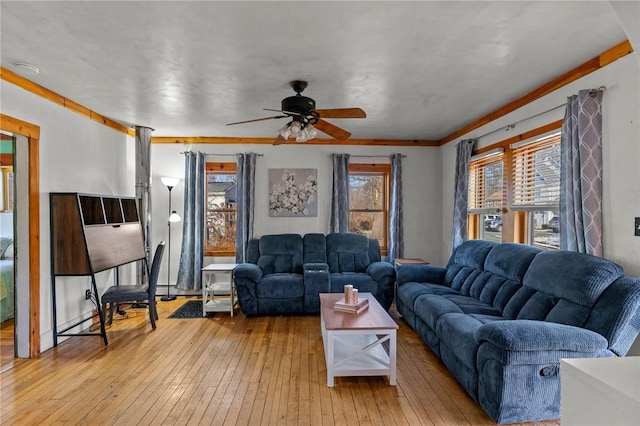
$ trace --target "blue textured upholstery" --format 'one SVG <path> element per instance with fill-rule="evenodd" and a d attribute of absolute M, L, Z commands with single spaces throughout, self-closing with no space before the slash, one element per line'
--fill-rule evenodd
<path fill-rule="evenodd" d="M 621 267 L 605 259 L 567 251 L 544 251 L 524 245 L 475 240 L 464 242 L 454 252 L 445 268 L 428 265 L 408 265 L 397 268 L 397 306 L 404 319 L 439 357 L 469 394 L 497 423 L 519 423 L 559 418 L 560 399 L 559 358 L 624 356 L 640 330 L 640 279 L 624 276 Z"/>
<path fill-rule="evenodd" d="M 302 274 L 303 252 L 302 236 L 295 234 L 284 234 L 280 235 L 267 235 L 260 239 L 259 246 L 260 253 L 257 262 L 265 274 L 282 273 L 293 273 Z"/>
<path fill-rule="evenodd" d="M 389 262 L 382 262 L 378 241 L 358 234 L 328 234 L 310 233 L 305 235 L 291 234 L 266 235 L 250 241 L 247 254 L 248 262 L 238 265 L 234 270 L 234 280 L 241 309 L 245 315 L 272 315 L 314 313 L 320 312 L 319 293 L 328 292 L 343 292 L 345 284 L 351 284 L 360 291 L 372 293 L 386 310 L 390 308 L 393 299 L 395 276 L 395 269 Z"/>
<path fill-rule="evenodd" d="M 351 272 L 365 273 L 367 267 L 370 263 L 368 238 L 361 234 L 336 233 L 327 235 L 327 256 L 330 273 Z"/>

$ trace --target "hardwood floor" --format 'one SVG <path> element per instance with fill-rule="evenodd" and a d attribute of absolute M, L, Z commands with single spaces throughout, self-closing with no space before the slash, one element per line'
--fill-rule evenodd
<path fill-rule="evenodd" d="M 109 344 L 106 348 L 98 337 L 74 337 L 45 352 L 37 359 L 15 361 L 14 367 L 0 374 L 1 425 L 70 424 L 98 425 L 108 424 L 131 425 L 141 424 L 278 425 L 358 425 L 362 424 L 407 425 L 490 425 L 494 424 L 470 398 L 417 336 L 403 321 L 399 319 L 397 386 L 388 386 L 386 378 L 336 378 L 334 389 L 326 387 L 326 369 L 318 316 L 247 318 L 240 313 L 231 317 L 225 313 L 218 313 L 212 318 L 186 319 L 167 319 L 168 315 L 185 302 L 185 297 L 175 301 L 158 303 L 160 320 L 153 332 L 144 309 L 129 310 L 129 318 L 116 320 L 108 330 Z M 544 422 L 539 425 L 555 425 L 559 422 Z"/>

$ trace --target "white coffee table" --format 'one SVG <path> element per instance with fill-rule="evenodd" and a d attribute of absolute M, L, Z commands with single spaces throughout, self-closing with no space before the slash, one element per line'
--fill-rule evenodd
<path fill-rule="evenodd" d="M 203 318 L 209 312 L 221 312 L 228 311 L 233 317 L 235 304 L 237 303 L 237 296 L 233 282 L 233 269 L 238 265 L 234 263 L 232 264 L 210 264 L 202 268 L 202 282 Z M 229 275 L 220 281 L 220 275 Z"/>
<path fill-rule="evenodd" d="M 369 302 L 369 308 L 360 314 L 344 313 L 333 309 L 334 303 L 345 296 L 341 293 L 320 293 L 321 307 L 321 325 L 327 369 L 327 387 L 334 387 L 334 377 L 345 376 L 388 376 L 390 385 L 396 385 L 396 340 L 398 326 L 371 293 L 361 293 L 358 298 L 367 298 Z"/>

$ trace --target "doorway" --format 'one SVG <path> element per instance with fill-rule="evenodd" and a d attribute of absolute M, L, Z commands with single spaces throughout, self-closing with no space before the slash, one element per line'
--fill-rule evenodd
<path fill-rule="evenodd" d="M 15 139 L 12 135 L 2 132 L 0 136 L 0 371 L 10 368 L 15 357 L 15 261 L 15 240 L 14 214 L 15 200 L 15 175 L 14 171 L 15 153 Z"/>
<path fill-rule="evenodd" d="M 40 229 L 39 151 L 40 127 L 27 122 L 0 113 L 0 131 L 13 137 L 13 180 L 14 196 L 13 200 L 15 212 L 13 216 L 14 276 L 14 356 L 21 358 L 32 358 L 40 355 Z"/>

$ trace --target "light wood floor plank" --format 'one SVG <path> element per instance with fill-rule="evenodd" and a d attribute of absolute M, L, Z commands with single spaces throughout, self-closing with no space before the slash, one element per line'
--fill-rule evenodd
<path fill-rule="evenodd" d="M 167 319 L 168 315 L 186 300 L 180 297 L 177 301 L 158 303 L 160 319 L 156 331 L 151 330 L 145 309 L 131 311 L 127 319 L 117 318 L 108 330 L 110 344 L 106 348 L 98 337 L 75 337 L 67 340 L 33 360 L 16 360 L 12 367 L 0 373 L 0 424 L 5 425 L 74 424 L 127 425 L 209 425 L 213 424 L 256 425 L 489 425 L 494 424 L 464 391 L 439 360 L 403 321 L 399 319 L 397 386 L 389 386 L 386 377 L 337 377 L 333 388 L 327 388 L 325 359 L 318 316 L 248 318 L 240 313 L 231 317 L 226 313 L 217 313 L 213 318 Z M 559 420 L 526 424 L 541 426 L 559 425 Z"/>

